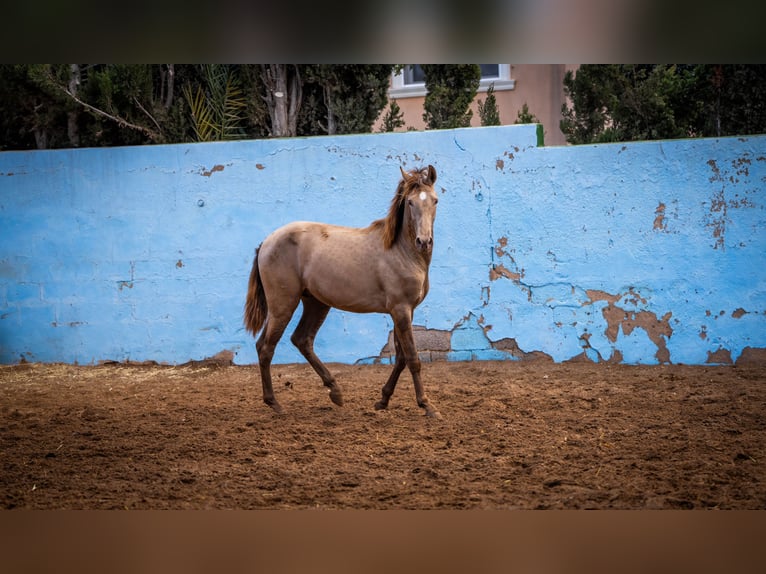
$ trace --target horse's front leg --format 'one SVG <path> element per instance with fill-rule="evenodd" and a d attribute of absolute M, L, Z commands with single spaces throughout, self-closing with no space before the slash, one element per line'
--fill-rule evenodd
<path fill-rule="evenodd" d="M 418 356 L 412 329 L 412 309 L 401 310 L 392 314 L 395 325 L 395 335 L 399 340 L 399 347 L 397 347 L 397 351 L 401 350 L 401 353 L 404 357 L 404 361 L 409 369 L 412 376 L 418 406 L 424 409 L 427 416 L 438 418 L 442 418 L 440 413 L 431 403 L 424 390 L 421 378 L 421 363 Z M 399 361 L 399 352 L 397 355 L 397 364 Z"/>

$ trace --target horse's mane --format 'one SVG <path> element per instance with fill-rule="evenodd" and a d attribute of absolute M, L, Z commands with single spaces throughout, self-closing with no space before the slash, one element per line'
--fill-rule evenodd
<path fill-rule="evenodd" d="M 407 172 L 402 171 L 402 179 L 399 183 L 385 218 L 372 222 L 370 229 L 382 229 L 383 241 L 385 249 L 390 249 L 396 242 L 402 229 L 406 199 L 414 189 L 424 185 L 432 186 L 436 179 L 436 171 L 430 164 L 427 168 L 420 168 Z"/>

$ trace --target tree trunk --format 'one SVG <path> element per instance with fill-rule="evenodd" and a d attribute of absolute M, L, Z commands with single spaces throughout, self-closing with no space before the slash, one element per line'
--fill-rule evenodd
<path fill-rule="evenodd" d="M 164 106 L 166 110 L 170 109 L 173 101 L 174 89 L 174 79 L 175 75 L 174 64 L 167 64 L 167 90 L 165 95 Z"/>
<path fill-rule="evenodd" d="M 297 122 L 302 100 L 302 82 L 297 64 L 294 68 L 294 73 L 291 79 L 290 94 L 290 101 L 288 113 L 288 118 L 290 135 L 294 137 L 297 135 Z"/>
<path fill-rule="evenodd" d="M 271 137 L 294 137 L 297 132 L 297 120 L 302 98 L 302 91 L 300 78 L 297 66 L 294 67 L 294 73 L 290 74 L 289 65 L 271 64 L 261 66 L 261 75 L 265 88 L 264 100 L 268 107 L 271 123 Z"/>
<path fill-rule="evenodd" d="M 327 111 L 327 131 L 328 135 L 335 135 L 337 130 L 333 102 L 333 90 L 331 86 L 326 84 L 324 87 L 324 94 Z"/>
<path fill-rule="evenodd" d="M 33 132 L 35 139 L 36 148 L 39 150 L 48 149 L 48 141 L 47 132 L 45 129 L 35 128 Z"/>
<path fill-rule="evenodd" d="M 75 109 L 70 109 L 67 114 L 67 131 L 69 142 L 72 147 L 79 147 L 80 142 L 78 125 L 77 121 L 79 113 L 79 110 Z M 80 64 L 70 64 L 70 71 L 71 73 L 68 87 L 70 92 L 76 97 L 81 80 Z"/>

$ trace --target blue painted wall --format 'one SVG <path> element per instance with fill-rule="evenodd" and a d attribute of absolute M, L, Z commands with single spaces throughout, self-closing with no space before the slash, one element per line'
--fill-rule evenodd
<path fill-rule="evenodd" d="M 257 362 L 253 340 L 242 328 L 242 308 L 254 249 L 271 230 L 294 219 L 307 219 L 361 227 L 384 215 L 398 180 L 400 164 L 406 168 L 431 163 L 438 169 L 439 209 L 429 297 L 414 314 L 424 358 L 471 359 L 540 357 L 635 363 L 727 363 L 766 349 L 766 136 L 566 147 L 538 147 L 535 125 L 441 131 L 185 145 L 0 153 L 0 363 L 27 361 L 95 363 L 109 359 L 179 363 L 231 349 L 238 364 Z M 317 353 L 329 362 L 388 361 L 387 345 L 391 322 L 386 316 L 348 314 L 333 310 L 317 339 Z M 286 337 L 278 348 L 275 362 L 303 361 Z"/>

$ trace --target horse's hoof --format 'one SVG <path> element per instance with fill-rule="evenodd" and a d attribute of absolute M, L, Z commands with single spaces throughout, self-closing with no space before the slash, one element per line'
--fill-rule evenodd
<path fill-rule="evenodd" d="M 330 394 L 330 398 L 332 402 L 338 406 L 343 406 L 344 403 L 342 393 L 339 391 L 331 391 Z"/>
<path fill-rule="evenodd" d="M 438 420 L 443 420 L 443 418 L 439 411 L 435 409 L 428 409 L 426 412 L 426 416 L 429 417 L 434 418 Z"/>
<path fill-rule="evenodd" d="M 383 401 L 377 401 L 374 406 L 375 410 L 380 411 L 378 410 L 383 410 L 387 409 L 388 403 L 384 403 Z"/>
<path fill-rule="evenodd" d="M 283 414 L 283 409 L 280 404 L 275 401 L 270 403 L 265 403 L 270 407 L 278 414 Z"/>

